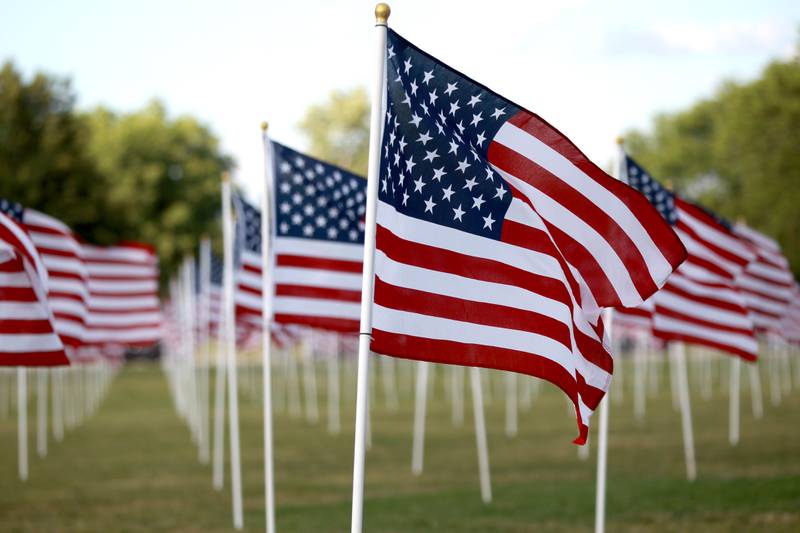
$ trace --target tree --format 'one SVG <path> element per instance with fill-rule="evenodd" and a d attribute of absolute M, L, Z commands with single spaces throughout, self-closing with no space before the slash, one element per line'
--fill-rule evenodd
<path fill-rule="evenodd" d="M 772 62 L 764 69 L 759 78 L 747 83 L 725 83 L 712 98 L 699 102 L 687 110 L 674 114 L 657 116 L 652 133 L 632 132 L 625 137 L 628 149 L 660 180 L 673 180 L 680 190 L 730 220 L 744 219 L 748 224 L 775 238 L 780 242 L 796 276 L 800 275 L 800 217 L 797 210 L 800 205 L 800 97 L 800 59 L 796 57 L 789 60 Z"/>
<path fill-rule="evenodd" d="M 11 62 L 6 62 L 0 71 L 0 197 L 14 200 L 62 219 L 82 235 L 103 218 L 103 188 L 98 186 L 99 176 L 87 150 L 90 134 L 88 128 L 73 112 L 75 98 L 68 81 L 38 73 L 27 83 Z"/>
<path fill-rule="evenodd" d="M 327 101 L 310 107 L 299 126 L 310 140 L 310 151 L 312 155 L 366 177 L 368 159 L 370 104 L 365 90 L 361 87 L 350 90 L 339 90 L 332 92 Z"/>
<path fill-rule="evenodd" d="M 116 114 L 102 107 L 84 115 L 92 133 L 89 145 L 89 152 L 100 173 L 106 177 L 104 201 L 107 208 L 106 219 L 94 226 L 91 235 L 95 241 L 109 243 L 119 240 L 136 239 L 155 244 L 162 266 L 162 281 L 175 270 L 185 255 L 196 253 L 198 241 L 202 235 L 216 236 L 219 232 L 220 174 L 232 165 L 231 160 L 220 152 L 218 141 L 207 127 L 191 117 L 169 118 L 163 105 L 156 100 L 140 111 L 127 114 Z"/>

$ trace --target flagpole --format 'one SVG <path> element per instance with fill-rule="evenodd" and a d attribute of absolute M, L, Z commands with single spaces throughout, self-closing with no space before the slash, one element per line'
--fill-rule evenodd
<path fill-rule="evenodd" d="M 27 367 L 17 367 L 17 399 L 18 421 L 18 471 L 20 480 L 25 481 L 28 479 L 28 441 L 27 418 Z"/>
<path fill-rule="evenodd" d="M 749 377 L 750 387 L 751 403 L 754 419 L 761 419 L 763 416 L 763 404 L 761 384 L 758 363 L 749 364 Z"/>
<path fill-rule="evenodd" d="M 600 405 L 599 422 L 597 432 L 597 468 L 595 514 L 595 533 L 603 533 L 605 529 L 605 510 L 606 496 L 607 462 L 608 422 L 610 405 L 609 396 L 611 392 L 610 386 L 604 398 L 601 401 Z M 604 323 L 609 339 L 613 336 L 612 323 L 613 312 L 611 308 L 605 308 L 603 315 Z M 615 346 L 612 341 L 611 346 Z"/>
<path fill-rule="evenodd" d="M 37 452 L 40 457 L 44 457 L 47 455 L 48 435 L 47 413 L 48 401 L 48 368 L 39 368 L 37 371 L 37 413 L 38 417 L 37 436 Z"/>
<path fill-rule="evenodd" d="M 413 434 L 412 455 L 412 474 L 419 475 L 423 472 L 424 449 L 425 427 L 429 367 L 430 363 L 423 361 L 417 361 L 417 368 L 415 402 L 415 410 Z"/>
<path fill-rule="evenodd" d="M 685 354 L 685 345 L 681 342 L 670 342 L 668 345 L 668 350 L 670 354 L 671 364 L 675 364 L 679 396 L 683 439 L 687 476 L 688 481 L 694 481 L 696 477 L 696 472 L 695 455 L 692 422 Z"/>
<path fill-rule="evenodd" d="M 517 415 L 517 375 L 513 372 L 506 372 L 505 378 L 506 392 L 506 406 L 505 429 L 506 436 L 510 438 L 516 436 L 518 430 Z"/>
<path fill-rule="evenodd" d="M 264 454 L 265 498 L 266 532 L 275 533 L 273 441 L 273 434 L 271 376 L 271 326 L 273 318 L 272 297 L 272 277 L 273 265 L 271 249 L 272 219 L 271 201 L 274 180 L 273 175 L 274 167 L 271 146 L 268 136 L 268 122 L 261 122 L 264 152 L 264 192 L 262 196 L 261 238 L 262 254 L 262 354 Z"/>
<path fill-rule="evenodd" d="M 202 237 L 199 254 L 200 301 L 198 317 L 200 332 L 198 340 L 202 345 L 202 355 L 200 375 L 200 445 L 199 456 L 201 463 L 207 464 L 210 458 L 209 433 L 209 378 L 210 338 L 209 324 L 210 320 L 210 281 L 211 259 L 211 243 L 209 237 Z"/>
<path fill-rule="evenodd" d="M 479 470 L 479 477 L 482 501 L 486 504 L 492 502 L 492 496 L 489 465 L 487 438 L 486 434 L 480 369 L 476 367 L 470 367 L 470 373 L 471 387 L 473 399 L 473 407 L 478 458 Z"/>
<path fill-rule="evenodd" d="M 233 521 L 235 530 L 242 529 L 243 524 L 240 446 L 239 437 L 238 397 L 236 354 L 235 321 L 233 239 L 233 215 L 231 209 L 231 189 L 230 176 L 225 172 L 222 183 L 222 192 L 223 204 L 222 208 L 223 224 L 224 262 L 224 306 L 226 318 L 225 324 L 226 328 L 225 337 L 226 352 L 229 413 L 231 472 L 231 481 L 233 505 Z"/>
<path fill-rule="evenodd" d="M 369 371 L 369 354 L 372 320 L 372 311 L 377 200 L 382 130 L 384 115 L 386 45 L 387 37 L 387 25 L 391 10 L 387 4 L 379 3 L 375 8 L 377 48 L 375 74 L 371 106 L 368 170 L 367 199 L 365 218 L 365 238 L 364 251 L 357 379 L 357 386 L 351 521 L 351 533 L 358 533 L 362 532 L 363 510 L 367 402 Z"/>
<path fill-rule="evenodd" d="M 729 441 L 732 447 L 739 443 L 740 412 L 740 387 L 741 361 L 738 356 L 734 356 L 730 361 L 729 402 Z"/>

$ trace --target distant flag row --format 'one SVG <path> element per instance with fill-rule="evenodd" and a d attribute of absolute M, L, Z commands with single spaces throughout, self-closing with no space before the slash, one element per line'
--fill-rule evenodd
<path fill-rule="evenodd" d="M 158 295 L 158 261 L 151 247 L 136 243 L 123 243 L 109 248 L 86 244 L 66 225 L 53 217 L 5 199 L 0 200 L 0 307 L 0 365 L 51 366 L 96 356 L 118 354 L 126 348 L 148 346 L 160 341 L 161 313 Z"/>
<path fill-rule="evenodd" d="M 734 225 L 702 207 L 679 196 L 657 181 L 631 157 L 624 153 L 622 161 L 622 177 L 632 186 L 641 191 L 673 227 L 688 251 L 688 258 L 669 279 L 665 287 L 637 308 L 620 310 L 617 316 L 621 322 L 640 326 L 649 331 L 657 338 L 666 341 L 683 341 L 720 350 L 747 360 L 755 360 L 758 352 L 757 334 L 773 335 L 795 343 L 800 336 L 800 324 L 794 321 L 799 303 L 794 295 L 798 289 L 786 259 L 775 241 L 743 224 Z"/>

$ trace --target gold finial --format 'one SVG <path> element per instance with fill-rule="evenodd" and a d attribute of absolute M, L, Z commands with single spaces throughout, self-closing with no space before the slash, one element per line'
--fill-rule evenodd
<path fill-rule="evenodd" d="M 616 141 L 617 144 L 621 146 L 624 144 L 624 137 L 622 136 L 617 136 Z"/>
<path fill-rule="evenodd" d="M 674 184 L 672 180 L 673 179 L 667 179 L 665 182 L 665 187 L 666 187 L 668 191 L 672 192 L 674 189 Z"/>
<path fill-rule="evenodd" d="M 221 179 L 223 182 L 227 182 L 230 181 L 230 173 L 227 171 L 223 171 L 222 176 L 221 174 Z"/>
<path fill-rule="evenodd" d="M 262 132 L 266 132 L 268 129 L 269 124 L 268 123 L 267 121 L 262 121 L 261 124 L 261 128 Z"/>
<path fill-rule="evenodd" d="M 385 3 L 378 3 L 375 8 L 376 25 L 386 25 L 391 12 L 390 6 Z"/>

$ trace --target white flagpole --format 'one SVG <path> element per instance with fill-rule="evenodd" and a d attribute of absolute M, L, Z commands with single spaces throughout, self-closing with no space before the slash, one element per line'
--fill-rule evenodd
<path fill-rule="evenodd" d="M 476 367 L 470 367 L 470 374 L 471 386 L 473 401 L 473 407 L 478 458 L 479 470 L 479 476 L 482 501 L 487 504 L 492 501 L 492 496 L 489 465 L 487 439 L 485 425 L 480 369 Z"/>
<path fill-rule="evenodd" d="M 54 368 L 52 393 L 53 429 L 53 434 L 55 442 L 61 442 L 64 437 L 64 420 L 63 416 L 64 394 L 64 375 L 65 369 L 61 367 Z"/>
<path fill-rule="evenodd" d="M 454 425 L 459 427 L 463 425 L 464 417 L 464 408 L 463 404 L 464 388 L 464 367 L 459 365 L 452 365 L 451 368 L 452 381 L 451 390 L 452 412 L 452 421 Z"/>
<path fill-rule="evenodd" d="M 381 357 L 381 371 L 387 408 L 394 413 L 398 408 L 398 400 L 394 364 L 395 362 L 393 357 Z"/>
<path fill-rule="evenodd" d="M 268 124 L 264 121 L 261 126 L 263 139 L 265 172 L 261 222 L 262 252 L 262 356 L 264 459 L 266 532 L 275 533 L 273 441 L 273 434 L 271 376 L 272 355 L 271 350 L 271 326 L 273 318 L 272 282 L 273 258 L 271 251 L 272 219 L 272 207 L 273 175 L 274 167 L 271 146 L 268 136 Z"/>
<path fill-rule="evenodd" d="M 199 342 L 202 346 L 201 350 L 199 399 L 200 403 L 200 441 L 199 458 L 202 464 L 208 464 L 210 457 L 209 428 L 209 377 L 210 355 L 210 295 L 211 243 L 209 237 L 205 237 L 201 240 L 199 253 L 200 300 L 198 319 L 200 327 Z"/>
<path fill-rule="evenodd" d="M 417 367 L 414 426 L 413 431 L 412 458 L 412 474 L 419 475 L 423 472 L 425 425 L 428 384 L 429 363 L 424 361 L 418 361 Z"/>
<path fill-rule="evenodd" d="M 384 117 L 385 73 L 387 26 L 390 9 L 387 4 L 381 3 L 375 7 L 377 45 L 376 49 L 375 82 L 373 88 L 371 108 L 367 195 L 367 203 L 365 217 L 365 239 L 363 269 L 357 380 L 352 499 L 351 520 L 351 533 L 358 533 L 362 532 L 363 512 L 365 448 L 366 440 L 367 395 L 369 388 L 369 352 L 372 321 L 372 311 L 377 200 L 382 132 Z"/>
<path fill-rule="evenodd" d="M 740 416 L 740 385 L 741 361 L 738 356 L 734 356 L 730 361 L 729 404 L 729 441 L 732 447 L 739 443 Z"/>
<path fill-rule="evenodd" d="M 748 365 L 749 371 L 750 392 L 753 415 L 755 419 L 761 419 L 763 416 L 763 401 L 760 376 L 758 363 L 753 363 Z"/>
<path fill-rule="evenodd" d="M 40 367 L 37 371 L 37 414 L 38 418 L 37 433 L 37 452 L 40 457 L 44 457 L 47 455 L 48 433 L 47 415 L 48 397 L 48 375 L 49 369 Z"/>
<path fill-rule="evenodd" d="M 683 439 L 687 476 L 688 481 L 694 481 L 696 478 L 696 470 L 692 420 L 688 384 L 685 354 L 685 345 L 681 342 L 671 342 L 667 345 L 670 356 L 670 361 L 675 367 L 675 373 L 677 378 L 682 426 Z"/>
<path fill-rule="evenodd" d="M 643 421 L 646 413 L 646 392 L 647 362 L 646 357 L 648 349 L 646 345 L 639 345 L 638 342 L 633 354 L 634 362 L 634 414 L 637 421 L 639 422 Z"/>
<path fill-rule="evenodd" d="M 518 431 L 517 414 L 517 375 L 513 372 L 505 372 L 506 392 L 506 407 L 505 430 L 506 436 L 510 438 L 516 436 Z"/>
<path fill-rule="evenodd" d="M 20 480 L 25 481 L 28 479 L 28 441 L 27 418 L 27 367 L 17 367 L 17 399 L 18 421 L 18 471 Z"/>
<path fill-rule="evenodd" d="M 235 330 L 234 273 L 234 235 L 233 220 L 231 208 L 231 187 L 229 174 L 225 173 L 222 184 L 223 216 L 224 266 L 224 306 L 226 317 L 226 332 L 225 339 L 226 349 L 229 414 L 231 472 L 231 480 L 233 504 L 233 521 L 235 530 L 242 529 L 243 521 L 241 471 L 239 432 L 238 397 Z"/>
<path fill-rule="evenodd" d="M 309 330 L 309 335 L 301 344 L 304 385 L 306 416 L 307 421 L 313 424 L 317 423 L 319 419 L 318 406 L 318 399 L 316 381 L 316 374 L 313 345 L 315 335 L 314 330 Z"/>
<path fill-rule="evenodd" d="M 221 490 L 224 485 L 224 455 L 225 441 L 224 437 L 225 419 L 225 350 L 227 330 L 227 320 L 226 313 L 222 311 L 219 318 L 215 370 L 215 399 L 214 422 L 213 461 L 213 472 L 212 479 L 213 487 L 217 490 Z"/>
<path fill-rule="evenodd" d="M 595 533 L 603 533 L 605 529 L 605 507 L 606 497 L 607 463 L 608 422 L 610 405 L 609 396 L 611 392 L 610 386 L 599 406 L 600 411 L 600 415 L 597 433 L 597 466 L 596 489 L 595 516 Z M 615 345 L 613 341 L 613 330 L 612 325 L 613 317 L 611 308 L 606 308 L 603 313 L 604 324 L 613 349 Z"/>

